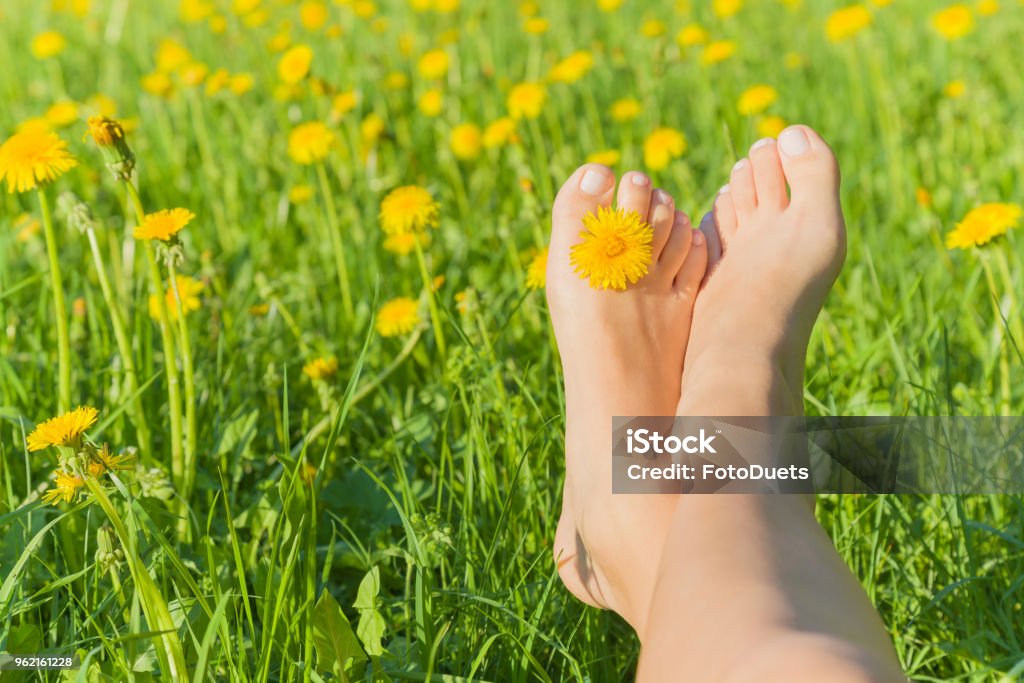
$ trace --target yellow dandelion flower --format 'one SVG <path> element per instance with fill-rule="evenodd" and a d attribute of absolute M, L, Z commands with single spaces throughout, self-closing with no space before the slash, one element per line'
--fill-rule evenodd
<path fill-rule="evenodd" d="M 417 66 L 417 70 L 422 77 L 428 80 L 439 80 L 445 77 L 449 68 L 449 57 L 447 52 L 442 49 L 433 49 L 423 54 L 419 60 Z"/>
<path fill-rule="evenodd" d="M 421 232 L 438 224 L 439 216 L 439 205 L 425 188 L 414 185 L 395 188 L 382 200 L 379 215 L 382 228 L 387 235 L 393 235 L 411 232 Z"/>
<path fill-rule="evenodd" d="M 215 35 L 219 35 L 225 33 L 227 28 L 227 19 L 221 15 L 217 15 L 210 17 L 208 24 L 210 31 Z"/>
<path fill-rule="evenodd" d="M 597 5 L 600 10 L 604 12 L 612 12 L 618 9 L 622 5 L 624 0 L 597 0 Z"/>
<path fill-rule="evenodd" d="M 112 118 L 116 117 L 118 110 L 117 104 L 111 97 L 101 93 L 96 93 L 88 98 L 86 102 L 86 107 L 89 112 L 100 117 Z"/>
<path fill-rule="evenodd" d="M 703 44 L 707 42 L 709 38 L 708 31 L 698 24 L 692 23 L 682 28 L 676 35 L 676 41 L 680 47 L 685 48 Z"/>
<path fill-rule="evenodd" d="M 321 161 L 327 157 L 335 141 L 336 136 L 324 123 L 315 121 L 298 125 L 290 132 L 288 143 L 288 154 L 297 164 L 308 165 Z"/>
<path fill-rule="evenodd" d="M 583 50 L 575 52 L 557 63 L 549 72 L 549 80 L 557 82 L 572 83 L 579 80 L 589 72 L 594 63 L 592 54 L 588 51 Z"/>
<path fill-rule="evenodd" d="M 228 82 L 228 88 L 235 96 L 240 96 L 248 92 L 254 87 L 255 81 L 254 77 L 251 73 L 241 72 L 231 76 Z"/>
<path fill-rule="evenodd" d="M 359 101 L 359 95 L 354 89 L 337 94 L 332 100 L 331 107 L 331 116 L 336 119 L 339 119 L 356 108 Z"/>
<path fill-rule="evenodd" d="M 988 203 L 972 209 L 954 229 L 946 237 L 946 245 L 948 249 L 965 249 L 969 247 L 984 245 L 993 239 L 1006 233 L 1018 224 L 1022 216 L 1022 208 L 1016 204 L 1006 203 Z"/>
<path fill-rule="evenodd" d="M 204 290 L 205 286 L 201 281 L 188 277 L 178 275 L 175 280 L 181 303 L 182 312 L 186 315 L 191 312 L 199 309 L 201 305 L 199 294 Z M 173 288 L 169 287 L 165 293 L 165 304 L 170 321 L 176 321 L 178 317 L 177 303 Z M 150 295 L 148 302 L 149 315 L 155 320 L 159 320 L 160 314 L 158 296 Z"/>
<path fill-rule="evenodd" d="M 516 125 L 514 120 L 508 117 L 503 117 L 494 121 L 487 126 L 483 135 L 483 145 L 487 148 L 493 148 L 503 146 L 513 141 L 515 134 Z"/>
<path fill-rule="evenodd" d="M 326 4 L 318 0 L 307 0 L 300 5 L 299 15 L 301 23 L 305 29 L 312 31 L 320 30 L 326 23 L 329 17 L 329 12 Z"/>
<path fill-rule="evenodd" d="M 289 30 L 283 29 L 270 38 L 267 42 L 267 48 L 273 53 L 277 54 L 286 51 L 292 44 L 292 39 Z"/>
<path fill-rule="evenodd" d="M 409 4 L 411 8 L 414 11 L 418 13 L 422 13 L 426 12 L 431 9 L 432 3 L 433 5 L 433 0 L 409 0 Z"/>
<path fill-rule="evenodd" d="M 524 23 L 524 31 L 529 34 L 534 35 L 541 35 L 547 32 L 550 27 L 550 21 L 541 17 L 530 17 Z"/>
<path fill-rule="evenodd" d="M 443 108 L 443 95 L 441 91 L 436 89 L 431 89 L 424 92 L 417 100 L 417 109 L 424 115 L 432 118 L 438 116 L 441 112 Z"/>
<path fill-rule="evenodd" d="M 964 4 L 954 4 L 936 13 L 932 18 L 932 27 L 947 40 L 955 40 L 965 36 L 972 32 L 974 28 L 974 18 L 970 8 Z"/>
<path fill-rule="evenodd" d="M 182 0 L 179 4 L 179 14 L 182 20 L 187 23 L 198 23 L 208 18 L 215 10 L 214 6 L 205 0 Z"/>
<path fill-rule="evenodd" d="M 0 181 L 6 180 L 9 193 L 25 192 L 52 181 L 77 165 L 76 161 L 67 150 L 66 143 L 52 132 L 30 130 L 17 133 L 6 140 L 0 148 Z"/>
<path fill-rule="evenodd" d="M 385 87 L 392 90 L 401 90 L 407 87 L 409 80 L 408 76 L 404 73 L 400 71 L 395 71 L 387 74 L 384 80 Z"/>
<path fill-rule="evenodd" d="M 661 170 L 667 167 L 672 160 L 682 155 L 687 150 L 687 141 L 682 132 L 669 127 L 660 127 L 651 133 L 645 140 L 643 147 L 645 165 L 652 170 Z"/>
<path fill-rule="evenodd" d="M 636 99 L 632 97 L 627 97 L 616 100 L 612 105 L 610 111 L 611 117 L 614 121 L 622 123 L 630 121 L 638 117 L 642 110 L 641 103 Z"/>
<path fill-rule="evenodd" d="M 150 94 L 161 97 L 168 97 L 171 93 L 173 89 L 173 84 L 170 78 L 167 74 L 160 72 L 153 72 L 142 77 L 141 84 L 143 90 Z"/>
<path fill-rule="evenodd" d="M 759 119 L 757 125 L 757 131 L 759 136 L 763 138 L 773 138 L 778 136 L 788 125 L 785 119 L 779 116 L 764 116 Z"/>
<path fill-rule="evenodd" d="M 845 41 L 855 36 L 872 23 L 872 16 L 868 9 L 861 5 L 852 5 L 835 11 L 828 17 L 825 27 L 825 32 L 828 39 L 834 43 Z"/>
<path fill-rule="evenodd" d="M 314 190 L 312 186 L 304 184 L 294 186 L 290 189 L 288 195 L 289 201 L 293 204 L 299 204 L 304 203 L 312 199 L 314 195 Z"/>
<path fill-rule="evenodd" d="M 108 444 L 104 444 L 95 454 L 97 460 L 93 464 L 99 465 L 101 469 L 100 474 L 109 471 L 114 471 L 130 469 L 135 458 L 134 454 L 126 453 L 115 455 L 111 453 Z M 93 476 L 99 476 L 98 474 Z"/>
<path fill-rule="evenodd" d="M 469 161 L 478 157 L 481 151 L 482 143 L 482 135 L 479 127 L 474 124 L 468 123 L 457 125 L 452 131 L 450 137 L 450 146 L 456 158 L 465 161 Z"/>
<path fill-rule="evenodd" d="M 539 116 L 545 102 L 547 94 L 544 86 L 533 82 L 525 82 L 515 85 L 511 90 L 507 99 L 507 105 L 510 115 L 514 119 L 534 119 Z"/>
<path fill-rule="evenodd" d="M 71 124 L 78 120 L 79 116 L 79 104 L 69 101 L 63 101 L 54 104 L 49 107 L 44 115 L 47 121 L 55 127 L 63 127 Z"/>
<path fill-rule="evenodd" d="M 197 86 L 203 83 L 209 72 L 209 68 L 205 63 L 199 62 L 191 62 L 185 66 L 178 72 L 182 83 L 188 86 Z"/>
<path fill-rule="evenodd" d="M 420 320 L 417 301 L 407 297 L 398 297 L 384 304 L 378 312 L 375 325 L 378 332 L 382 337 L 389 337 L 407 334 L 413 330 Z"/>
<path fill-rule="evenodd" d="M 424 248 L 429 245 L 430 239 L 429 233 L 404 232 L 390 235 L 383 241 L 383 246 L 386 251 L 402 256 L 408 255 L 414 250 L 417 242 Z"/>
<path fill-rule="evenodd" d="M 918 187 L 915 191 L 915 199 L 918 205 L 922 208 L 930 208 L 932 204 L 932 195 L 925 187 Z"/>
<path fill-rule="evenodd" d="M 305 364 L 303 368 L 303 372 L 311 381 L 323 381 L 332 377 L 338 372 L 338 361 L 332 357 L 329 358 L 321 357 L 312 360 Z"/>
<path fill-rule="evenodd" d="M 959 99 L 966 93 L 966 85 L 964 81 L 960 80 L 954 80 L 944 85 L 943 92 L 944 96 L 951 99 Z"/>
<path fill-rule="evenodd" d="M 640 32 L 644 37 L 653 38 L 661 36 L 667 31 L 667 27 L 664 22 L 656 19 L 647 19 L 641 26 Z"/>
<path fill-rule="evenodd" d="M 77 476 L 58 470 L 55 474 L 55 487 L 45 492 L 41 499 L 49 504 L 55 504 L 62 500 L 67 503 L 73 502 L 78 493 L 79 489 L 85 486 L 84 480 Z"/>
<path fill-rule="evenodd" d="M 256 10 L 260 5 L 262 0 L 233 0 L 231 9 L 233 14 L 237 16 L 242 16 Z"/>
<path fill-rule="evenodd" d="M 546 271 L 549 249 L 545 247 L 535 255 L 528 266 L 526 284 L 529 289 L 541 289 L 545 287 L 546 283 Z"/>
<path fill-rule="evenodd" d="M 385 130 L 385 124 L 382 118 L 374 112 L 370 112 L 363 120 L 360 125 L 360 131 L 361 137 L 364 143 L 370 145 L 375 144 Z"/>
<path fill-rule="evenodd" d="M 591 288 L 624 290 L 647 274 L 652 258 L 653 229 L 641 218 L 638 212 L 622 209 L 613 210 L 607 207 L 599 207 L 597 213 L 589 212 L 583 219 L 584 230 L 580 234 L 582 242 L 573 246 L 570 253 L 570 263 L 582 279 L 588 279 Z"/>
<path fill-rule="evenodd" d="M 737 109 L 741 115 L 750 116 L 759 114 L 765 111 L 778 97 L 778 93 L 771 85 L 759 84 L 749 88 L 742 94 L 737 103 Z"/>
<path fill-rule="evenodd" d="M 168 241 L 184 228 L 195 216 L 192 212 L 184 208 L 176 208 L 168 210 L 163 210 L 146 215 L 141 225 L 135 227 L 133 234 L 136 239 Z"/>
<path fill-rule="evenodd" d="M 621 153 L 617 150 L 604 150 L 592 153 L 586 157 L 586 162 L 591 163 L 598 163 L 609 167 L 618 164 L 621 158 Z"/>
<path fill-rule="evenodd" d="M 520 15 L 524 17 L 532 17 L 539 13 L 540 7 L 538 3 L 531 0 L 525 0 L 521 2 L 520 1 L 518 10 Z"/>
<path fill-rule="evenodd" d="M 1000 6 L 998 0 L 980 0 L 977 6 L 978 13 L 982 16 L 991 16 L 999 12 Z"/>
<path fill-rule="evenodd" d="M 231 77 L 228 71 L 223 68 L 219 68 L 210 75 L 206 81 L 204 91 L 206 96 L 213 96 L 227 88 Z"/>
<path fill-rule="evenodd" d="M 283 54 L 278 63 L 277 70 L 280 79 L 284 84 L 294 85 L 302 81 L 309 73 L 313 57 L 313 50 L 305 44 L 299 44 L 289 49 Z"/>
<path fill-rule="evenodd" d="M 50 30 L 35 35 L 31 43 L 30 49 L 34 57 L 38 59 L 48 59 L 58 55 L 66 48 L 66 41 L 60 33 Z"/>
<path fill-rule="evenodd" d="M 65 446 L 76 447 L 80 446 L 81 438 L 85 431 L 95 423 L 98 415 L 98 410 L 92 407 L 80 406 L 76 409 L 50 419 L 38 425 L 27 437 L 27 447 L 30 452 L 42 450 L 52 446 Z"/>
<path fill-rule="evenodd" d="M 377 11 L 376 4 L 370 0 L 359 0 L 353 4 L 353 11 L 356 16 L 363 19 L 369 18 L 375 15 Z"/>
<path fill-rule="evenodd" d="M 441 14 L 448 14 L 457 10 L 459 6 L 459 0 L 434 0 L 434 10 Z"/>
<path fill-rule="evenodd" d="M 713 0 L 712 5 L 712 10 L 715 15 L 721 18 L 730 18 L 739 12 L 743 5 L 742 0 Z"/>
<path fill-rule="evenodd" d="M 169 38 L 165 38 L 158 44 L 155 56 L 157 71 L 165 74 L 177 71 L 193 61 L 190 51 L 174 39 Z"/>
<path fill-rule="evenodd" d="M 16 133 L 34 133 L 38 134 L 50 132 L 54 129 L 51 123 L 44 117 L 33 117 L 20 122 L 16 127 Z"/>
<path fill-rule="evenodd" d="M 735 54 L 737 47 L 737 42 L 730 40 L 719 40 L 709 43 L 702 51 L 700 57 L 700 62 L 704 65 L 708 66 L 720 63 Z"/>

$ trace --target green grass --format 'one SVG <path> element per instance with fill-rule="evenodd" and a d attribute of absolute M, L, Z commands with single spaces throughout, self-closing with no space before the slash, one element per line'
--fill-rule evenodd
<path fill-rule="evenodd" d="M 695 216 L 705 210 L 740 151 L 756 140 L 756 120 L 736 114 L 735 100 L 751 84 L 772 83 L 781 95 L 768 112 L 813 125 L 832 143 L 842 163 L 851 255 L 812 339 L 806 395 L 814 414 L 1022 414 L 1022 342 L 1006 332 L 1020 326 L 1024 252 L 1018 230 L 977 252 L 947 252 L 942 238 L 970 208 L 989 201 L 1022 202 L 1024 92 L 1021 4 L 1011 0 L 961 41 L 945 42 L 928 25 L 934 3 L 908 0 L 873 10 L 874 24 L 848 43 L 830 44 L 822 28 L 833 3 L 806 1 L 800 10 L 752 0 L 735 18 L 717 19 L 698 2 L 691 18 L 666 1 L 604 15 L 587 3 L 543 2 L 552 30 L 542 37 L 523 35 L 515 3 L 464 2 L 456 14 L 414 14 L 403 1 L 380 3 L 389 25 L 379 34 L 347 7 L 329 6 L 343 37 L 331 40 L 300 27 L 296 6 L 264 0 L 268 22 L 252 29 L 225 10 L 226 33 L 179 21 L 172 4 L 106 0 L 81 19 L 18 1 L 0 7 L 0 128 L 4 135 L 66 95 L 78 102 L 104 92 L 139 126 L 130 134 L 146 209 L 186 206 L 199 216 L 185 231 L 182 272 L 205 282 L 201 309 L 189 314 L 198 425 L 194 489 L 181 501 L 170 484 L 170 430 L 161 335 L 147 313 L 146 263 L 127 235 L 125 198 L 78 122 L 60 132 L 81 163 L 48 192 L 74 191 L 100 221 L 98 238 L 131 342 L 153 448 L 118 487 L 104 478 L 109 504 L 41 506 L 54 455 L 25 452 L 24 435 L 56 412 L 58 375 L 54 313 L 42 235 L 19 239 L 22 212 L 38 213 L 34 196 L 2 194 L 0 217 L 0 649 L 82 654 L 84 680 L 167 680 L 178 655 L 192 680 L 327 680 L 342 670 L 384 672 L 393 681 L 625 680 L 631 676 L 639 646 L 624 622 L 576 603 L 558 584 L 549 550 L 560 504 L 563 446 L 561 382 L 542 293 L 525 289 L 525 263 L 544 240 L 552 190 L 589 152 L 621 150 L 619 172 L 642 165 L 643 137 L 660 124 L 677 127 L 689 138 L 688 152 L 653 177 Z M 1024 678 L 1024 499 L 995 497 L 824 497 L 818 515 L 886 620 L 907 671 L 916 680 L 1008 681 Z M 102 409 L 93 437 L 119 450 L 138 444 L 116 341 L 86 238 L 57 220 L 59 252 L 67 301 L 84 300 L 84 315 L 71 314 L 72 400 Z M 330 99 L 306 89 L 288 104 L 274 99 L 277 57 L 265 47 L 285 17 L 315 52 L 312 72 L 335 90 L 358 89 L 359 107 L 332 125 L 343 141 L 326 163 L 355 303 L 355 317 L 345 315 L 321 196 L 298 206 L 286 200 L 291 186 L 319 184 L 314 170 L 291 163 L 285 150 L 292 125 L 329 116 Z M 382 338 L 373 332 L 373 314 L 388 298 L 423 295 L 417 259 L 384 252 L 376 214 L 385 192 L 407 182 L 425 185 L 441 203 L 441 224 L 425 254 L 431 274 L 447 277 L 437 295 L 448 351 L 442 362 L 426 315 L 413 336 Z M 554 62 L 580 48 L 594 51 L 595 68 L 576 84 L 552 84 L 541 118 L 518 125 L 519 143 L 459 163 L 446 142 L 453 125 L 502 117 L 509 84 L 543 77 Z M 169 101 L 147 94 L 139 86 L 161 38 L 176 37 L 210 67 L 252 72 L 257 87 L 239 98 L 183 89 Z M 417 112 L 416 58 L 457 26 L 443 114 L 432 120 Z M 740 45 L 735 57 L 713 67 L 700 66 L 695 49 L 680 51 L 672 36 L 692 19 Z M 51 27 L 65 34 L 69 48 L 43 64 L 29 55 L 31 36 Z M 301 373 L 305 361 L 333 355 L 341 368 L 331 383 L 315 386 Z M 359 123 L 372 111 L 385 120 L 385 134 L 367 157 L 360 154 Z M 611 101 L 629 94 L 644 103 L 640 118 L 622 125 L 607 115 Z M 637 29 L 645 18 L 663 18 L 668 34 L 644 39 Z M 956 78 L 967 84 L 963 99 L 944 98 L 943 86 Z M 385 75 L 406 72 L 410 85 L 388 90 Z M 469 308 L 460 312 L 453 295 L 469 288 Z M 804 66 L 784 67 L 788 52 L 802 54 Z M 916 202 L 918 187 L 932 194 L 929 207 Z M 404 31 L 411 37 L 411 55 L 398 49 Z M 316 480 L 306 483 L 304 462 L 316 466 Z"/>

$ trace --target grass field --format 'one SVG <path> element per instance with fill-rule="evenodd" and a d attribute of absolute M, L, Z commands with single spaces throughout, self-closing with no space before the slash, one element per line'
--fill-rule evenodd
<path fill-rule="evenodd" d="M 982 247 L 947 250 L 945 237 L 973 209 L 990 202 L 1023 202 L 1024 4 L 1011 0 L 944 7 L 925 0 L 875 1 L 838 15 L 832 1 L 539 2 L 202 0 L 171 2 L 3 0 L 0 11 L 0 135 L 58 133 L 79 165 L 38 189 L 0 197 L 0 651 L 81 654 L 83 669 L 65 680 L 210 680 L 609 681 L 630 679 L 639 647 L 624 622 L 576 603 L 558 583 L 550 552 L 563 474 L 562 384 L 542 293 L 528 268 L 545 241 L 553 189 L 585 158 L 596 153 L 619 172 L 643 167 L 698 219 L 743 149 L 788 122 L 808 122 L 833 144 L 843 167 L 850 257 L 812 339 L 805 401 L 810 414 L 1022 414 L 1024 408 L 1023 232 L 1010 230 Z M 906 669 L 915 681 L 1024 681 L 1024 501 L 1019 497 L 890 497 L 823 497 L 818 516 L 884 616 Z M 89 440 L 112 449 L 96 477 L 82 471 L 101 456 L 58 447 L 29 452 L 26 439 L 36 425 L 80 404 L 100 410 Z M 382 231 L 382 201 L 396 186 L 424 187 L 440 207 L 428 239 Z M 141 217 L 178 206 L 196 215 L 168 246 L 132 237 Z M 135 156 L 135 197 L 124 180 L 127 151 L 87 136 L 87 118 L 100 114 L 120 120 Z M 63 485 L 71 502 L 43 503 L 59 461 L 80 479 Z M 171 282 L 167 255 L 180 279 L 176 292 L 149 299 Z"/>

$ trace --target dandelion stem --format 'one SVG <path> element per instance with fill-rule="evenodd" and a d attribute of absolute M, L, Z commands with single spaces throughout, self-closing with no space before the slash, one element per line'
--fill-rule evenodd
<path fill-rule="evenodd" d="M 428 304 L 432 327 L 439 354 L 443 360 L 446 356 L 446 347 L 440 315 L 432 280 L 428 271 L 420 239 L 418 235 L 414 241 L 417 260 L 428 299 Z"/>
<path fill-rule="evenodd" d="M 349 321 L 354 318 L 354 312 L 347 266 L 344 256 L 343 239 L 331 187 L 323 163 L 317 163 L 316 170 L 324 199 L 331 244 L 341 291 L 343 307 Z"/>
<path fill-rule="evenodd" d="M 185 313 L 177 283 L 177 274 L 173 259 L 168 259 L 168 277 L 176 308 L 176 316 L 182 360 L 182 371 L 185 399 L 185 443 L 183 469 L 183 486 L 180 494 L 184 500 L 189 500 L 195 480 L 195 457 L 197 446 L 197 426 L 192 349 Z"/>
<path fill-rule="evenodd" d="M 70 344 L 66 314 L 66 308 L 55 234 L 50 206 L 45 190 L 40 186 L 38 194 L 48 256 L 55 311 L 58 348 L 58 412 L 62 413 L 71 409 L 71 389 Z"/>

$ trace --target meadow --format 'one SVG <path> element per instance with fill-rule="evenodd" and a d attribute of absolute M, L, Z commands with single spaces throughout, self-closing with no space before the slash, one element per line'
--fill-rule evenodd
<path fill-rule="evenodd" d="M 0 5 L 0 492 L 0 651 L 80 655 L 78 672 L 0 672 L 6 680 L 469 681 L 629 681 L 639 646 L 625 622 L 577 603 L 558 583 L 550 548 L 560 507 L 564 427 L 559 362 L 546 314 L 542 268 L 553 192 L 583 159 L 647 171 L 698 221 L 748 145 L 796 121 L 814 126 L 834 146 L 843 168 L 850 257 L 812 337 L 805 396 L 808 413 L 828 415 L 1024 414 L 1024 234 L 1018 228 L 1024 185 L 1023 2 L 768 0 L 662 1 L 306 0 L 4 0 Z M 916 681 L 1024 681 L 1024 498 L 1010 496 L 825 496 L 818 516 L 888 624 L 905 670 Z M 20 171 L 33 153 L 52 178 Z"/>

